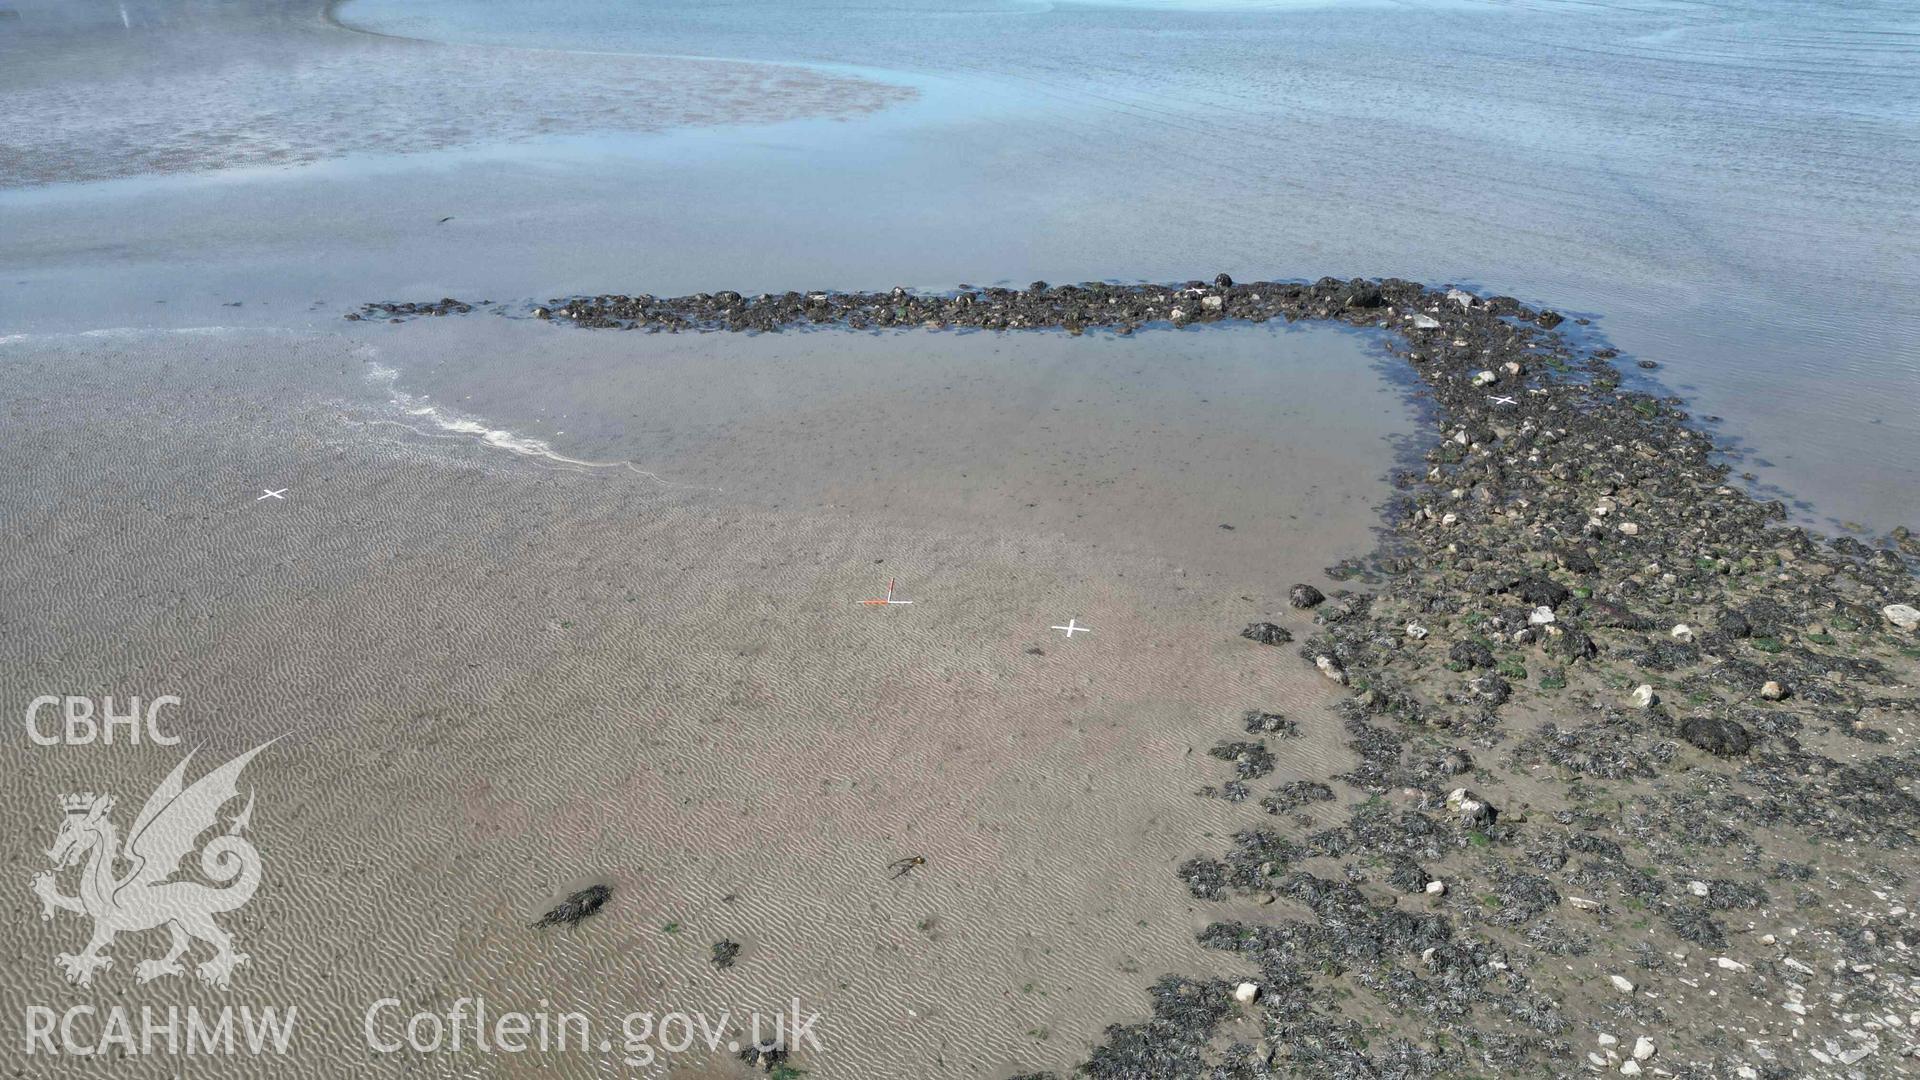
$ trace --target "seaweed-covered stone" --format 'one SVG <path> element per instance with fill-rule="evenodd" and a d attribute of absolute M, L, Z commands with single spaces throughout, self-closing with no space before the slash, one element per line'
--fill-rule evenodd
<path fill-rule="evenodd" d="M 1576 574 L 1589 574 L 1597 572 L 1598 564 L 1588 552 L 1578 549 L 1567 549 L 1558 553 L 1558 560 L 1565 569 Z"/>
<path fill-rule="evenodd" d="M 1494 890 L 1492 894 L 1498 902 L 1498 920 L 1512 926 L 1524 926 L 1560 904 L 1560 895 L 1548 879 L 1542 876 L 1515 870 L 1496 864 L 1491 874 Z"/>
<path fill-rule="evenodd" d="M 1727 943 L 1725 928 L 1702 907 L 1687 905 L 1671 907 L 1663 913 L 1663 920 L 1671 931 L 1682 939 L 1707 948 L 1724 948 Z"/>
<path fill-rule="evenodd" d="M 1275 646 L 1291 642 L 1294 638 L 1288 630 L 1271 622 L 1257 622 L 1247 626 L 1241 633 L 1242 637 L 1267 645 Z"/>
<path fill-rule="evenodd" d="M 737 1058 L 750 1066 L 756 1066 L 770 1074 L 784 1066 L 791 1059 L 791 1052 L 780 1039 L 774 1038 L 752 1043 L 739 1049 L 736 1054 Z M 788 1070 L 787 1075 L 803 1075 L 801 1070 Z"/>
<path fill-rule="evenodd" d="M 740 944 L 731 940 L 724 939 L 714 943 L 711 948 L 711 960 L 715 967 L 724 970 L 733 966 L 742 949 Z"/>
<path fill-rule="evenodd" d="M 1741 611 L 1728 609 L 1721 612 L 1715 619 L 1716 629 L 1736 639 L 1749 638 L 1753 633 L 1753 625 Z"/>
<path fill-rule="evenodd" d="M 1474 640 L 1462 640 L 1454 644 L 1450 649 L 1448 655 L 1451 662 L 1464 668 L 1489 668 L 1494 666 L 1495 660 L 1491 651 L 1486 645 Z"/>
<path fill-rule="evenodd" d="M 613 893 L 611 887 L 603 884 L 595 884 L 571 894 L 544 914 L 533 925 L 535 929 L 563 924 L 572 927 L 601 910 Z"/>
<path fill-rule="evenodd" d="M 1324 602 L 1325 598 L 1324 594 L 1312 585 L 1303 583 L 1296 583 L 1289 588 L 1289 604 L 1296 609 L 1310 609 Z"/>
<path fill-rule="evenodd" d="M 1329 786 L 1318 781 L 1300 780 L 1278 786 L 1260 800 L 1260 804 L 1271 814 L 1283 814 L 1297 809 L 1310 803 L 1333 800 L 1336 796 Z"/>
<path fill-rule="evenodd" d="M 1569 662 L 1591 660 L 1599 654 L 1598 646 L 1589 633 L 1579 628 L 1567 627 L 1557 636 L 1550 637 L 1548 650 L 1551 654 Z"/>
<path fill-rule="evenodd" d="M 1485 674 L 1467 681 L 1466 686 L 1469 697 L 1489 708 L 1496 708 L 1506 703 L 1512 696 L 1512 686 L 1507 680 L 1497 674 Z"/>
<path fill-rule="evenodd" d="M 1654 626 L 1652 620 L 1633 612 L 1624 605 L 1603 599 L 1585 598 L 1570 605 L 1570 612 L 1589 625 L 1595 627 L 1644 631 Z"/>
<path fill-rule="evenodd" d="M 1277 735 L 1284 738 L 1297 737 L 1299 733 L 1298 723 L 1279 713 L 1256 710 L 1248 710 L 1243 717 L 1243 727 L 1248 733 Z"/>
<path fill-rule="evenodd" d="M 1730 757 L 1746 754 L 1753 744 L 1751 735 L 1740 723 L 1730 719 L 1709 715 L 1694 715 L 1682 721 L 1679 731 L 1680 736 L 1690 744 L 1717 756 Z"/>
<path fill-rule="evenodd" d="M 1275 759 L 1264 743 L 1252 741 L 1223 741 L 1208 751 L 1210 756 L 1233 764 L 1237 775 L 1241 780 L 1253 779 L 1264 776 L 1273 771 Z"/>
<path fill-rule="evenodd" d="M 1168 975 L 1158 980 L 1151 989 L 1154 1004 L 1152 1018 L 1143 1023 L 1111 1026 L 1105 1031 L 1106 1042 L 1096 1047 L 1079 1073 L 1094 1080 L 1145 1080 L 1152 1077 L 1167 1080 L 1202 1080 L 1209 1075 L 1205 1051 L 1217 1025 L 1233 1009 L 1232 986 L 1223 980 L 1197 980 Z"/>
<path fill-rule="evenodd" d="M 1728 879 L 1713 879 L 1707 883 L 1707 895 L 1704 899 L 1707 906 L 1715 910 L 1736 910 L 1757 908 L 1767 903 L 1769 896 L 1764 887 L 1756 884 Z"/>
<path fill-rule="evenodd" d="M 1217 859 L 1197 857 L 1181 863 L 1176 875 L 1186 883 L 1191 894 L 1197 898 L 1208 900 L 1220 900 L 1225 898 L 1229 882 L 1228 866 Z"/>
<path fill-rule="evenodd" d="M 1698 662 L 1700 658 L 1699 649 L 1692 644 L 1665 638 L 1655 638 L 1630 645 L 1619 652 L 1622 658 L 1646 670 L 1663 673 L 1671 672 Z"/>
<path fill-rule="evenodd" d="M 1531 605 L 1556 608 L 1573 597 L 1570 589 L 1548 578 L 1537 576 L 1527 576 L 1518 579 L 1508 585 L 1505 591 L 1518 596 Z"/>

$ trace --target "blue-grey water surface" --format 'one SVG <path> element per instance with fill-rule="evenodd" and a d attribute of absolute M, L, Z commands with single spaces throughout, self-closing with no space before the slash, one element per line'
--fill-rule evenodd
<path fill-rule="evenodd" d="M 1044 3 L 1033 0 L 905 0 L 827 3 L 756 0 L 346 0 L 331 13 L 345 27 L 529 56 L 639 54 L 776 61 L 918 91 L 879 110 L 768 124 L 709 123 L 633 135 L 655 107 L 640 99 L 588 131 L 491 141 L 479 133 L 408 156 L 357 153 L 310 165 L 0 191 L 0 255 L 17 270 L 16 324 L 71 323 L 75 290 L 107 295 L 90 316 L 104 322 L 181 320 L 250 297 L 228 320 L 280 318 L 380 296 L 544 297 L 572 291 L 914 287 L 1048 280 L 1394 275 L 1498 291 L 1589 318 L 1628 358 L 1659 363 L 1652 377 L 1712 415 L 1762 481 L 1803 500 L 1807 518 L 1910 525 L 1920 481 L 1920 287 L 1920 13 L 1905 3 L 1759 2 Z M 482 95 L 469 102 L 474 117 L 499 106 Z"/>

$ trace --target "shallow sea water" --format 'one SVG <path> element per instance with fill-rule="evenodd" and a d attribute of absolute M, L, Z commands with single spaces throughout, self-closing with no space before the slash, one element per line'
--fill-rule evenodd
<path fill-rule="evenodd" d="M 1730 420 L 1726 433 L 1752 450 L 1761 476 L 1805 500 L 1809 516 L 1909 525 L 1920 472 L 1920 350 L 1908 329 L 1920 310 L 1920 16 L 1908 4 L 1475 2 L 1373 3 L 1148 0 L 1119 4 L 998 0 L 861 3 L 671 2 L 660 4 L 353 0 L 342 8 L 347 22 L 436 39 L 812 61 L 899 70 L 940 81 L 913 149 L 951 164 L 958 179 L 928 191 L 915 167 L 865 145 L 852 152 L 862 174 L 845 204 L 904 203 L 887 228 L 913 261 L 862 279 L 855 261 L 892 245 L 861 229 L 831 247 L 852 247 L 848 276 L 825 274 L 827 283 L 906 281 L 935 286 L 997 270 L 1010 278 L 1182 277 L 1223 269 L 1242 277 L 1382 274 L 1467 284 L 1593 316 L 1627 355 L 1666 364 L 1663 382 Z M 939 241 L 965 230 L 996 249 L 952 261 L 920 254 L 923 229 Z"/>
<path fill-rule="evenodd" d="M 11 269 L 5 321 L 27 328 L 320 318 L 367 298 L 541 298 L 573 291 L 915 287 L 1051 280 L 1390 274 L 1498 291 L 1592 318 L 1611 341 L 1710 416 L 1760 479 L 1798 501 L 1807 520 L 1903 524 L 1920 480 L 1920 351 L 1907 329 L 1920 314 L 1920 22 L 1899 3 L 1366 3 L 720 2 L 596 3 L 347 0 L 333 12 L 345 25 L 499 54 L 376 148 L 328 132 L 363 128 L 363 112 L 318 113 L 281 133 L 272 86 L 239 103 L 321 163 L 0 192 L 0 259 Z M 781 122 L 745 77 L 607 99 L 602 79 L 580 118 L 548 133 L 485 91 L 487 67 L 600 65 L 635 53 L 777 61 L 797 78 L 847 80 L 784 99 L 796 118 Z M 94 46 L 118 33 L 152 65 L 156 39 L 139 25 L 156 5 L 95 5 Z M 315 9 L 274 7 L 305 36 L 324 36 Z M 109 100 L 79 96 L 62 117 L 83 127 Z M 24 18 L 0 25 L 0 50 L 46 6 L 16 0 Z M 914 94 L 874 113 L 875 84 Z M 142 92 L 159 101 L 190 92 L 157 79 Z M 21 93 L 19 64 L 0 71 L 0 89 Z M 231 5 L 191 9 L 205 23 L 227 17 Z"/>
<path fill-rule="evenodd" d="M 1198 589 L 1271 591 L 1278 543 L 1303 556 L 1315 549 L 1349 551 L 1386 496 L 1381 477 L 1415 420 L 1373 335 L 1314 327 L 1218 327 L 1183 335 L 1101 335 L 819 331 L 770 334 L 602 334 L 526 319 L 434 319 L 357 331 L 395 394 L 428 428 L 445 430 L 471 416 L 572 458 L 642 471 L 664 484 L 771 509 L 824 510 L 950 530 L 991 529 L 1056 534 L 1100 547 L 1172 560 Z"/>

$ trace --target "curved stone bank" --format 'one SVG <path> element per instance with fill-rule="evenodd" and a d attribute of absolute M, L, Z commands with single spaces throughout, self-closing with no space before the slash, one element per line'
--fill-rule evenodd
<path fill-rule="evenodd" d="M 1399 477 L 1383 546 L 1329 572 L 1366 586 L 1328 596 L 1296 589 L 1292 612 L 1245 629 L 1245 649 L 1288 645 L 1326 677 L 1332 711 L 1298 719 L 1257 711 L 1222 727 L 1210 796 L 1242 804 L 1246 823 L 1225 846 L 1200 837 L 1178 872 L 1194 896 L 1221 906 L 1200 940 L 1240 958 L 1245 976 L 1232 982 L 1165 975 L 1151 987 L 1152 1019 L 1112 1027 L 1080 1071 L 1091 1077 L 1400 1077 L 1596 1073 L 1757 1077 L 1897 1075 L 1920 1053 L 1920 936 L 1913 913 L 1920 848 L 1915 538 L 1903 528 L 1876 546 L 1784 525 L 1785 508 L 1742 492 L 1677 399 L 1623 389 L 1612 350 L 1567 336 L 1556 312 L 1395 279 L 1236 284 L 1222 275 L 1211 284 L 970 289 L 938 297 L 905 292 L 566 297 L 524 314 L 601 330 L 771 330 L 795 326 L 1112 330 L 1236 320 L 1315 319 L 1388 329 L 1434 409 L 1424 465 Z M 1356 763 L 1339 776 L 1289 775 L 1280 744 L 1302 724 L 1342 722 Z M 475 304 L 370 303 L 348 319 L 466 313 Z"/>

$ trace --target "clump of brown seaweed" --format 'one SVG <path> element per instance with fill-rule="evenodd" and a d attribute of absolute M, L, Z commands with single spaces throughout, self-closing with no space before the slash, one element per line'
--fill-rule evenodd
<path fill-rule="evenodd" d="M 563 924 L 573 928 L 583 920 L 599 912 L 612 895 L 612 888 L 604 884 L 595 884 L 570 894 L 532 924 L 532 928 L 540 929 Z"/>

